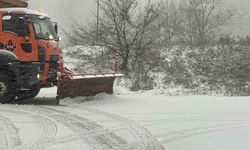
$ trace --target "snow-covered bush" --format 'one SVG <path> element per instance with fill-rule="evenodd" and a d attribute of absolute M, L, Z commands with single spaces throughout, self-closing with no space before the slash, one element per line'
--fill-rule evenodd
<path fill-rule="evenodd" d="M 171 49 L 169 53 L 168 52 L 169 57 L 166 56 L 164 65 L 165 71 L 165 83 L 177 86 L 182 86 L 185 88 L 195 91 L 200 94 L 204 93 L 208 94 L 220 91 L 222 94 L 231 95 L 250 95 L 250 76 L 249 78 L 250 70 L 250 54 L 249 47 L 237 46 L 215 46 L 217 47 L 197 48 L 177 48 Z"/>
<path fill-rule="evenodd" d="M 103 47 L 95 46 L 87 46 L 79 45 L 77 46 L 69 47 L 63 50 L 65 54 L 65 63 L 72 69 L 77 72 L 88 74 L 95 73 L 112 72 L 114 67 L 114 54 L 112 53 L 107 49 Z"/>
<path fill-rule="evenodd" d="M 156 49 L 145 49 L 145 50 L 134 64 L 130 64 L 131 67 L 127 73 L 126 82 L 127 87 L 134 91 L 141 90 L 151 90 L 155 88 L 163 90 L 161 93 L 165 93 L 172 94 L 167 91 L 174 91 L 169 89 L 178 88 L 179 93 L 192 94 L 210 94 L 239 95 L 250 95 L 250 54 L 249 47 L 235 45 L 237 46 L 207 46 L 206 48 L 196 47 L 180 47 L 178 46 L 166 48 L 160 50 Z M 66 66 L 71 66 L 71 68 L 77 72 L 89 74 L 87 73 L 113 72 L 114 64 L 114 52 L 108 49 L 95 46 L 74 46 L 76 47 L 71 47 L 64 50 L 66 55 Z"/>
<path fill-rule="evenodd" d="M 159 50 L 149 49 L 144 52 L 143 52 L 134 65 L 131 65 L 132 67 L 130 74 L 132 80 L 132 84 L 131 89 L 136 91 L 139 90 L 152 90 L 154 87 L 155 82 L 154 81 L 154 74 L 156 74 L 162 71 L 162 65 L 161 67 L 162 62 L 162 58 Z"/>
<path fill-rule="evenodd" d="M 65 59 L 66 67 L 68 67 L 76 72 L 88 74 L 93 73 L 102 73 L 113 72 L 114 68 L 115 57 L 115 53 L 111 50 L 102 47 L 96 46 L 81 46 L 77 46 L 71 47 L 64 49 L 65 55 Z M 156 72 L 156 69 L 161 69 L 159 68 L 161 61 L 160 51 L 155 50 L 145 49 L 143 53 L 139 54 L 141 55 L 136 58 L 139 60 L 129 62 L 131 67 L 127 73 L 126 71 L 127 76 L 126 79 L 127 83 L 127 87 L 134 91 L 141 90 L 148 90 L 153 89 L 154 85 L 153 76 L 153 72 Z"/>

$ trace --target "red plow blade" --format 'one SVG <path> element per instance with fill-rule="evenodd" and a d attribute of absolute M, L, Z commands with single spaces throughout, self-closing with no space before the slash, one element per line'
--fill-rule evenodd
<path fill-rule="evenodd" d="M 64 78 L 62 80 L 59 84 L 58 86 L 58 90 L 57 94 L 59 99 L 63 99 L 69 97 L 73 98 L 79 96 L 93 96 L 100 93 L 105 93 L 112 94 L 113 92 L 113 86 L 114 82 L 117 77 L 121 77 L 123 76 L 122 74 L 108 73 L 106 74 L 100 74 L 94 75 L 96 74 L 88 75 L 68 75 Z"/>

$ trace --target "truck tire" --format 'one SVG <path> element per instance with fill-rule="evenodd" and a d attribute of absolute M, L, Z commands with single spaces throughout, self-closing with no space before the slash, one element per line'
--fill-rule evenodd
<path fill-rule="evenodd" d="M 39 93 L 40 91 L 40 87 L 35 87 L 27 91 L 20 91 L 17 95 L 17 100 L 15 101 L 20 101 L 32 99 L 36 97 Z"/>
<path fill-rule="evenodd" d="M 6 75 L 4 74 L 0 74 L 0 103 L 3 104 L 11 102 L 11 101 L 15 100 L 16 94 L 16 83 Z"/>

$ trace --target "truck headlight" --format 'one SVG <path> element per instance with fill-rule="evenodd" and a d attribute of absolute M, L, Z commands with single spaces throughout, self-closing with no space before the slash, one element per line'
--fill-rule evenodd
<path fill-rule="evenodd" d="M 39 74 L 37 74 L 37 79 L 40 79 L 41 75 Z"/>
<path fill-rule="evenodd" d="M 52 40 L 54 39 L 53 35 L 49 35 L 49 39 Z"/>

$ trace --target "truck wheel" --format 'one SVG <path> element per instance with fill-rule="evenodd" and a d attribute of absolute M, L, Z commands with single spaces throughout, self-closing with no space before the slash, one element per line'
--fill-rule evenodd
<path fill-rule="evenodd" d="M 34 88 L 33 88 L 27 91 L 20 91 L 17 96 L 17 101 L 27 100 L 35 98 L 39 93 L 40 91 L 40 87 L 36 87 Z"/>
<path fill-rule="evenodd" d="M 16 86 L 15 82 L 13 82 L 10 78 L 9 79 L 7 75 L 1 74 L 0 75 L 0 103 L 3 104 L 10 102 L 14 100 L 16 96 L 16 91 L 15 84 Z"/>

